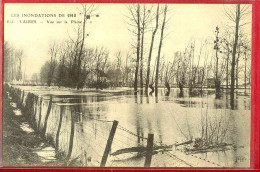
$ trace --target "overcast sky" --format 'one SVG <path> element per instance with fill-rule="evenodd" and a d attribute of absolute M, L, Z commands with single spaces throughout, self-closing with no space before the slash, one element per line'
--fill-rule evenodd
<path fill-rule="evenodd" d="M 60 42 L 69 38 L 69 34 L 72 38 L 77 24 L 71 24 L 71 19 L 79 20 L 83 17 L 79 15 L 81 4 L 5 4 L 5 12 L 4 39 L 12 43 L 15 47 L 24 49 L 24 67 L 26 67 L 26 72 L 32 73 L 39 72 L 41 67 L 45 61 L 49 59 L 48 50 L 50 44 L 53 40 Z M 214 38 L 214 31 L 217 24 L 220 28 L 220 32 L 224 29 L 229 21 L 224 14 L 224 5 L 218 4 L 170 4 L 171 11 L 167 14 L 170 19 L 167 25 L 167 37 L 164 41 L 162 54 L 167 58 L 171 58 L 176 51 L 183 51 L 186 45 L 191 41 L 195 41 L 197 46 L 205 40 L 210 38 L 212 42 Z M 116 51 L 120 50 L 125 52 L 131 49 L 132 34 L 127 28 L 128 26 L 125 21 L 128 12 L 125 4 L 98 4 L 99 8 L 97 12 L 100 16 L 99 18 L 92 18 L 87 25 L 87 32 L 89 35 L 87 38 L 87 46 L 92 47 L 99 46 L 103 46 L 110 51 L 110 58 L 113 58 Z M 76 14 L 77 18 L 71 18 L 67 17 L 61 18 L 57 17 L 53 18 L 49 17 L 33 18 L 29 18 L 21 17 L 22 14 L 71 14 Z M 67 20 L 68 24 L 48 24 L 46 20 Z M 37 19 L 37 24 L 28 24 L 20 23 L 20 20 L 28 20 Z M 247 33 L 248 38 L 251 39 L 251 23 L 245 29 Z M 14 20 L 16 23 L 7 23 L 7 20 Z M 19 17 L 11 17 L 12 14 L 19 14 Z M 146 37 L 151 37 L 151 32 L 147 32 Z M 247 20 L 251 22 L 251 14 Z M 145 48 L 150 48 L 148 43 Z M 156 43 L 155 47 L 159 46 Z"/>

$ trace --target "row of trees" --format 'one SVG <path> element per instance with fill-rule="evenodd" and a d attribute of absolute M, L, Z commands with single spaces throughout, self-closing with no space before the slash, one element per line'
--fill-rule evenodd
<path fill-rule="evenodd" d="M 4 81 L 7 82 L 14 81 L 18 81 L 22 80 L 23 76 L 22 71 L 22 62 L 24 55 L 24 54 L 23 50 L 16 47 L 14 45 L 7 41 L 4 41 L 4 71 L 3 69 L 4 75 Z"/>
<path fill-rule="evenodd" d="M 165 30 L 167 22 L 168 5 L 164 5 L 162 8 L 158 3 L 156 11 L 152 11 L 152 7 L 148 7 L 146 4 L 141 5 L 137 4 L 128 6 L 129 16 L 127 16 L 127 22 L 130 27 L 129 28 L 136 40 L 132 45 L 134 49 L 136 49 L 135 53 L 136 55 L 136 66 L 134 80 L 134 89 L 137 93 L 138 83 L 138 74 L 140 70 L 139 78 L 140 76 L 140 83 L 141 95 L 143 92 L 144 82 L 144 78 L 143 74 L 144 70 L 144 61 L 145 41 L 145 37 L 147 33 L 152 32 L 152 35 L 148 35 L 150 40 L 148 57 L 147 60 L 147 67 L 145 83 L 145 94 L 148 94 L 148 86 L 153 90 L 153 84 L 155 81 L 155 94 L 157 97 L 158 93 L 159 72 L 161 56 L 161 52 L 163 44 L 163 40 L 165 35 Z M 153 53 L 154 47 L 155 38 L 158 33 L 160 34 L 158 49 L 156 61 L 155 76 L 154 80 L 152 74 L 152 80 L 150 80 L 151 74 L 151 61 Z M 150 25 L 155 24 L 154 28 Z"/>
<path fill-rule="evenodd" d="M 148 9 L 145 5 L 142 11 L 142 20 L 141 18 L 140 5 L 138 5 L 139 11 L 138 13 L 140 18 L 138 23 L 139 31 L 139 35 L 138 58 L 141 62 L 140 75 L 139 74 L 139 62 L 134 59 L 135 52 L 131 51 L 127 52 L 118 51 L 114 55 L 109 55 L 109 51 L 105 48 L 101 47 L 91 48 L 87 48 L 86 36 L 88 36 L 85 32 L 87 24 L 87 20 L 91 18 L 93 13 L 96 9 L 94 5 L 87 7 L 86 5 L 82 5 L 83 13 L 83 24 L 79 26 L 76 35 L 76 39 L 69 39 L 63 43 L 52 43 L 49 49 L 49 54 L 50 58 L 41 69 L 40 76 L 42 83 L 47 83 L 50 87 L 51 83 L 60 86 L 81 88 L 84 86 L 93 86 L 97 88 L 101 88 L 109 86 L 134 86 L 137 91 L 138 80 L 137 77 L 140 77 L 140 83 L 143 89 L 144 82 L 143 75 L 144 69 L 143 65 L 144 53 L 144 34 L 147 32 L 148 24 L 152 20 L 151 13 L 151 8 Z M 147 74 L 150 79 L 150 66 L 153 48 L 153 42 L 151 42 L 149 57 L 148 71 Z M 157 22 L 156 27 L 158 28 L 160 9 L 158 4 L 156 15 L 156 20 Z M 164 23 L 166 23 L 166 17 L 168 6 L 164 6 Z M 156 71 L 156 77 L 160 74 L 159 70 L 160 58 L 158 60 Z M 163 32 L 164 26 L 162 26 L 160 46 L 162 48 Z M 146 91 L 148 91 L 149 79 L 146 79 Z M 134 4 L 133 6 L 129 7 L 129 10 L 134 10 L 135 6 Z M 158 80 L 155 80 L 156 88 L 158 87 Z M 157 31 L 153 31 L 153 40 Z M 159 56 L 160 52 L 158 52 Z M 108 57 L 112 56 L 112 58 Z"/>
<path fill-rule="evenodd" d="M 194 91 L 194 87 L 200 87 L 200 93 L 205 85 L 209 86 L 211 81 L 213 80 L 217 97 L 220 95 L 221 85 L 226 84 L 226 88 L 231 88 L 231 100 L 234 96 L 234 89 L 239 87 L 240 72 L 244 71 L 244 84 L 245 90 L 250 82 L 251 68 L 249 59 L 251 50 L 250 45 L 250 40 L 247 40 L 247 36 L 244 30 L 244 26 L 248 25 L 248 14 L 251 14 L 250 5 L 230 5 L 224 8 L 225 14 L 228 20 L 226 26 L 221 28 L 216 27 L 214 40 L 208 40 L 201 44 L 201 46 L 195 50 L 195 43 L 189 43 L 183 52 L 176 52 L 173 58 L 165 62 L 161 56 L 161 55 L 165 33 L 165 29 L 167 25 L 167 14 L 169 10 L 167 5 L 163 5 L 162 8 L 158 3 L 156 10 L 152 10 L 152 7 L 148 8 L 145 4 L 137 4 L 128 6 L 128 10 L 130 14 L 127 18 L 128 24 L 135 39 L 134 43 L 132 45 L 136 55 L 136 64 L 134 80 L 134 88 L 137 92 L 138 84 L 138 79 L 140 76 L 140 86 L 141 94 L 143 91 L 143 81 L 145 77 L 145 93 L 148 94 L 148 87 L 152 88 L 155 81 L 155 94 L 157 97 L 158 91 L 158 85 L 159 81 L 163 82 L 167 90 L 166 94 L 170 94 L 170 85 L 175 82 L 180 89 L 181 95 L 183 94 L 183 88 L 188 86 L 191 95 Z M 144 55 L 145 45 L 149 45 L 148 50 L 147 56 L 146 78 L 143 74 L 145 70 L 144 65 Z M 157 48 L 154 70 L 151 75 L 151 65 L 153 50 Z M 155 38 L 158 33 L 159 40 L 158 47 L 155 47 Z M 144 38 L 147 38 L 145 42 Z"/>
<path fill-rule="evenodd" d="M 251 69 L 250 66 L 250 42 L 243 28 L 247 24 L 246 15 L 250 14 L 249 9 L 250 6 L 244 5 L 240 9 L 240 5 L 231 5 L 225 8 L 225 13 L 230 22 L 228 22 L 226 27 L 216 27 L 214 39 L 209 38 L 198 45 L 198 42 L 192 41 L 185 46 L 183 51 L 174 52 L 174 54 L 165 56 L 162 52 L 164 40 L 167 35 L 166 31 L 168 20 L 168 15 L 169 10 L 168 5 L 155 5 L 135 4 L 127 6 L 129 14 L 125 16 L 127 20 L 128 28 L 133 35 L 132 48 L 130 52 L 125 52 L 119 51 L 111 55 L 107 49 L 103 47 L 88 48 L 86 39 L 88 35 L 85 32 L 89 19 L 99 15 L 93 15 L 96 9 L 95 5 L 88 5 L 83 4 L 82 9 L 83 21 L 77 29 L 74 40 L 70 37 L 62 43 L 52 43 L 49 49 L 50 60 L 42 67 L 40 77 L 43 83 L 52 84 L 69 87 L 81 88 L 85 86 L 92 86 L 98 88 L 103 88 L 109 86 L 133 86 L 136 93 L 140 85 L 140 92 L 148 95 L 148 87 L 155 91 L 155 95 L 158 96 L 158 87 L 164 85 L 167 89 L 166 95 L 170 95 L 170 87 L 175 84 L 180 90 L 180 95 L 183 95 L 183 88 L 188 86 L 190 95 L 202 93 L 204 87 L 209 86 L 216 88 L 216 95 L 219 96 L 221 89 L 221 85 L 226 85 L 226 88 L 231 88 L 231 94 L 233 94 L 235 87 L 239 87 L 239 79 L 244 81 L 245 89 L 250 82 Z"/>
<path fill-rule="evenodd" d="M 216 37 L 213 44 L 207 40 L 201 44 L 199 48 L 195 48 L 195 43 L 189 43 L 184 52 L 176 52 L 172 63 L 171 72 L 170 72 L 173 79 L 176 77 L 177 84 L 180 89 L 180 93 L 182 96 L 184 87 L 189 87 L 189 94 L 192 95 L 198 93 L 202 93 L 204 87 L 214 87 L 216 90 L 216 96 L 220 97 L 221 85 L 227 88 L 231 88 L 231 79 L 232 61 L 231 57 L 232 53 L 232 49 L 234 42 L 231 38 L 232 34 L 225 32 L 220 36 L 220 28 L 216 26 Z M 234 79 L 233 77 L 235 83 L 234 88 L 239 88 L 240 84 L 239 79 L 244 85 L 245 90 L 251 82 L 250 77 L 251 77 L 250 52 L 250 42 L 244 39 L 246 37 L 241 33 L 239 36 L 237 47 L 238 51 L 236 53 L 235 58 L 234 75 Z M 165 75 L 167 82 L 170 82 Z M 170 74 L 167 70 L 165 74 Z M 196 89 L 193 88 L 199 88 L 199 91 Z M 212 53 L 212 48 L 214 50 Z M 167 69 L 168 67 L 164 68 Z"/>
<path fill-rule="evenodd" d="M 85 48 L 83 51 L 82 57 L 79 62 L 75 58 L 73 55 L 74 52 L 72 48 L 74 44 L 72 41 L 66 41 L 65 43 L 57 45 L 55 42 L 50 48 L 50 53 L 51 59 L 45 63 L 45 65 L 41 68 L 40 77 L 42 83 L 47 83 L 48 87 L 52 84 L 59 86 L 69 87 L 76 88 L 81 88 L 85 86 L 100 88 L 104 88 L 110 86 L 121 86 L 125 85 L 130 86 L 133 81 L 131 76 L 133 73 L 133 63 L 130 54 L 128 53 L 125 54 L 120 51 L 116 52 L 113 56 L 113 58 L 109 58 L 109 52 L 105 47 Z"/>

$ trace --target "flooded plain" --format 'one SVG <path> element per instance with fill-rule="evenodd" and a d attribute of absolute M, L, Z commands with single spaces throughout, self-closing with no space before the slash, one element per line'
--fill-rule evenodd
<path fill-rule="evenodd" d="M 133 91 L 126 88 L 121 88 L 110 90 L 83 90 L 79 91 L 75 90 L 51 88 L 45 87 L 13 86 L 23 91 L 20 97 L 24 106 L 28 104 L 27 97 L 29 92 L 38 96 L 38 98 L 34 98 L 33 107 L 35 126 L 41 131 L 43 130 L 46 138 L 53 142 L 56 152 L 56 156 L 65 156 L 72 161 L 78 161 L 81 166 L 100 166 L 101 161 L 111 129 L 114 120 L 119 122 L 115 134 L 107 161 L 106 166 L 134 166 L 143 167 L 145 159 L 145 151 L 148 133 L 154 133 L 154 151 L 151 166 L 162 167 L 249 167 L 250 163 L 250 126 L 251 112 L 250 108 L 251 104 L 250 92 L 242 89 L 237 91 L 235 97 L 235 110 L 230 110 L 229 93 L 225 90 L 223 91 L 220 98 L 216 99 L 213 89 L 204 91 L 203 95 L 199 95 L 191 97 L 188 94 L 188 90 L 184 89 L 184 97 L 179 97 L 179 89 L 173 87 L 169 96 L 165 96 L 166 90 L 160 88 L 158 97 L 150 95 L 148 96 L 137 94 L 135 96 Z M 194 144 L 185 144 L 190 141 Z"/>

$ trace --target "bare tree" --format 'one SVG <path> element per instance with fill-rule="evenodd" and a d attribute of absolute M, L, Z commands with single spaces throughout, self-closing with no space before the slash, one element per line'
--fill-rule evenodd
<path fill-rule="evenodd" d="M 189 91 L 190 95 L 191 95 L 195 82 L 196 76 L 194 72 L 195 72 L 194 58 L 195 56 L 195 43 L 191 43 L 190 47 L 190 51 L 186 52 L 188 53 L 189 67 L 188 72 L 187 70 L 188 74 L 188 83 Z"/>
<path fill-rule="evenodd" d="M 239 79 L 239 64 L 241 52 L 241 44 L 239 41 L 237 49 L 237 56 L 236 60 L 235 64 L 236 62 L 235 69 L 235 77 L 236 85 L 236 89 L 238 89 L 239 85 L 238 87 Z"/>
<path fill-rule="evenodd" d="M 184 53 L 178 52 L 175 53 L 175 58 L 177 58 L 177 63 L 176 80 L 177 84 L 180 90 L 179 96 L 182 97 L 184 96 L 183 91 L 183 89 L 185 85 L 187 82 L 187 77 L 186 79 L 187 74 L 187 70 L 189 65 L 189 62 L 186 56 L 187 52 L 187 48 Z"/>
<path fill-rule="evenodd" d="M 22 49 L 18 49 L 20 50 L 16 50 L 15 55 L 15 59 L 17 60 L 16 64 L 17 62 L 17 68 L 16 72 L 17 70 L 16 75 L 16 80 L 21 80 L 22 78 L 22 61 L 24 53 Z"/>
<path fill-rule="evenodd" d="M 201 86 L 202 87 L 204 83 L 207 65 L 207 59 L 205 59 L 204 64 L 202 67 L 200 65 L 202 57 L 202 55 L 207 43 L 207 40 L 205 40 L 205 41 L 201 43 L 198 54 L 195 56 L 195 43 L 192 43 L 190 47 L 190 51 L 188 51 L 189 69 L 187 72 L 188 72 L 188 79 L 189 95 L 191 96 L 196 95 L 199 93 L 197 89 L 195 90 L 193 89 L 200 84 Z M 202 88 L 200 90 L 202 94 Z M 194 57 L 198 57 L 196 58 Z M 197 59 L 197 61 L 195 60 Z"/>
<path fill-rule="evenodd" d="M 166 62 L 165 72 L 164 76 L 165 80 L 164 78 L 165 82 L 165 86 L 167 89 L 167 91 L 165 95 L 168 96 L 169 96 L 170 92 L 170 84 L 172 80 L 173 82 L 174 78 L 174 77 L 177 71 L 176 67 L 177 65 L 177 60 L 178 60 L 176 56 L 174 56 L 172 60 L 173 61 L 170 61 Z"/>
<path fill-rule="evenodd" d="M 158 96 L 158 79 L 159 71 L 160 59 L 162 44 L 163 44 L 164 32 L 166 22 L 166 18 L 168 10 L 168 5 L 165 5 L 163 9 L 163 20 L 161 28 L 161 33 L 159 46 L 158 50 L 157 61 L 156 68 L 155 83 L 155 96 Z"/>
<path fill-rule="evenodd" d="M 128 10 L 130 14 L 130 17 L 127 16 L 128 22 L 127 21 L 128 25 L 131 27 L 130 31 L 137 37 L 135 38 L 137 41 L 135 46 L 134 44 L 134 48 L 136 48 L 136 64 L 135 68 L 134 83 L 134 88 L 135 94 L 137 94 L 138 80 L 139 63 L 140 61 L 140 48 L 141 42 L 140 44 L 141 38 L 141 15 L 140 4 L 135 4 L 137 5 L 130 5 L 128 6 Z"/>
<path fill-rule="evenodd" d="M 94 52 L 95 71 L 96 77 L 96 89 L 101 88 L 102 88 L 102 84 L 101 83 L 102 81 L 100 80 L 105 74 L 104 70 L 106 66 L 108 58 L 109 53 L 108 50 L 102 47 L 103 48 L 97 48 L 97 46 Z"/>
<path fill-rule="evenodd" d="M 87 19 L 90 19 L 91 16 L 94 11 L 96 11 L 97 7 L 93 4 L 91 4 L 88 8 L 86 4 L 82 4 L 83 12 L 83 18 L 82 31 L 82 35 L 81 35 L 82 37 L 80 43 L 80 49 L 78 55 L 78 62 L 77 73 L 77 77 L 78 81 L 77 88 L 78 90 L 81 86 L 80 76 L 81 74 L 81 66 L 83 50 L 84 45 L 85 41 L 85 37 L 86 37 L 85 31 L 86 27 Z"/>
<path fill-rule="evenodd" d="M 13 75 L 12 77 L 13 73 L 12 74 L 13 66 L 13 57 L 12 59 L 13 55 L 14 47 L 12 46 L 10 42 L 6 41 L 4 41 L 4 68 L 3 67 L 4 71 L 3 72 L 4 76 L 4 80 L 5 82 L 9 82 L 13 80 Z"/>
<path fill-rule="evenodd" d="M 47 79 L 47 85 L 50 86 L 53 81 L 54 77 L 54 72 L 57 64 L 57 60 L 58 50 L 59 49 L 56 43 L 54 42 L 53 42 L 50 47 L 49 50 L 50 58 L 49 65 L 49 69 Z"/>
<path fill-rule="evenodd" d="M 121 51 L 117 51 L 115 57 L 116 55 L 116 74 L 117 72 L 116 78 L 116 82 L 117 86 L 120 86 L 122 83 L 122 55 Z"/>
<path fill-rule="evenodd" d="M 9 42 L 8 41 L 4 41 L 4 77 L 4 81 L 12 82 L 12 81 L 16 80 L 18 81 L 22 79 L 22 63 L 24 55 L 24 53 L 23 49 L 19 49 Z"/>
<path fill-rule="evenodd" d="M 130 71 L 131 73 L 131 68 L 129 66 L 129 62 L 131 57 L 131 53 L 129 52 L 127 52 L 125 60 L 125 63 L 123 75 L 123 82 L 125 86 L 128 85 L 129 77 Z"/>
<path fill-rule="evenodd" d="M 144 51 L 144 47 L 145 33 L 147 32 L 146 30 L 151 21 L 151 8 L 146 8 L 148 7 L 144 4 L 143 4 L 141 9 L 141 13 L 142 13 L 140 17 L 141 29 L 141 34 L 140 51 L 140 82 L 141 94 L 143 94 L 143 63 Z"/>
<path fill-rule="evenodd" d="M 85 46 L 86 40 L 86 36 L 87 38 L 88 34 L 86 34 L 87 21 L 91 19 L 93 17 L 99 17 L 99 15 L 93 15 L 93 13 L 97 10 L 97 6 L 94 4 L 89 5 L 85 4 L 81 4 L 82 8 L 82 12 L 79 14 L 83 15 L 83 19 L 82 24 L 79 24 L 79 25 L 76 32 L 76 38 L 75 40 L 71 38 L 70 37 L 72 44 L 73 42 L 73 52 L 71 52 L 71 54 L 73 58 L 71 65 L 70 75 L 71 83 L 74 83 L 70 86 L 76 86 L 77 89 L 81 88 L 84 84 L 85 77 L 81 76 L 86 74 L 82 73 L 83 69 L 82 61 L 84 60 L 84 51 L 86 44 Z"/>
<path fill-rule="evenodd" d="M 219 62 L 220 58 L 218 53 L 220 52 L 220 47 L 219 43 L 220 41 L 219 32 L 219 28 L 217 25 L 216 30 L 216 38 L 214 42 L 214 48 L 216 52 L 216 57 L 215 55 L 216 59 L 215 72 L 215 82 L 216 94 L 216 98 L 219 98 L 220 96 L 220 88 L 221 82 L 219 70 Z"/>
<path fill-rule="evenodd" d="M 247 77 L 248 79 L 247 72 L 247 67 L 248 63 L 247 65 L 248 55 L 248 51 L 250 51 L 249 46 L 246 44 L 243 45 L 244 51 L 244 86 L 245 92 L 246 94 L 247 84 Z"/>
<path fill-rule="evenodd" d="M 236 9 L 234 10 L 232 10 L 224 8 L 227 18 L 235 24 L 234 39 L 232 54 L 231 67 L 231 91 L 230 95 L 231 97 L 231 101 L 230 106 L 231 104 L 231 109 L 234 109 L 234 100 L 235 82 L 235 76 L 236 58 L 237 50 L 239 38 L 239 32 L 242 26 L 243 26 L 249 23 L 247 21 L 243 22 L 246 17 L 250 12 L 249 7 L 251 6 L 249 5 L 242 5 L 242 6 L 239 4 L 235 5 Z"/>
<path fill-rule="evenodd" d="M 229 87 L 230 69 L 229 71 L 230 59 L 230 55 L 232 52 L 231 48 L 232 49 L 233 42 L 232 44 L 233 40 L 231 38 L 231 34 L 228 30 L 224 35 L 222 41 L 223 44 L 222 47 L 224 49 L 223 53 L 227 54 L 226 55 L 226 77 L 225 75 L 226 79 L 225 77 L 226 81 L 226 89 L 230 88 Z"/>
<path fill-rule="evenodd" d="M 65 42 L 63 46 L 60 48 L 59 59 L 58 72 L 57 79 L 57 83 L 59 87 L 63 85 L 63 86 L 65 85 L 66 75 L 66 57 L 69 56 L 69 51 L 70 45 L 69 45 L 70 43 L 69 42 Z"/>
<path fill-rule="evenodd" d="M 209 62 L 209 54 L 207 46 L 206 47 L 204 58 L 204 62 L 203 65 L 200 69 L 198 73 L 200 88 L 200 90 L 201 96 L 203 93 L 203 89 L 209 76 L 210 72 L 212 68 L 212 57 Z M 205 44 L 207 44 L 207 41 L 205 41 Z"/>
<path fill-rule="evenodd" d="M 145 94 L 148 94 L 148 89 L 150 77 L 150 66 L 152 54 L 154 41 L 155 36 L 158 29 L 159 13 L 159 4 L 157 5 L 156 18 L 156 24 L 155 28 L 152 33 L 152 35 L 150 47 L 148 59 L 147 64 L 147 72 L 146 81 L 145 90 Z"/>

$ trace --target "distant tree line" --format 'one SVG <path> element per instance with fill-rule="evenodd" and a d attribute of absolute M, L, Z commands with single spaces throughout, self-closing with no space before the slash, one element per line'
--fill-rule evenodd
<path fill-rule="evenodd" d="M 4 80 L 5 82 L 18 81 L 22 80 L 23 76 L 22 69 L 22 62 L 24 55 L 23 49 L 20 49 L 14 46 L 14 45 L 7 41 L 4 41 L 4 65 L 3 74 Z"/>
<path fill-rule="evenodd" d="M 131 86 L 132 81 L 131 76 L 133 72 L 132 66 L 131 57 L 129 53 L 125 53 L 125 54 L 120 51 L 116 52 L 110 60 L 109 56 L 109 52 L 105 47 L 85 48 L 82 50 L 82 54 L 80 59 L 77 58 L 77 49 L 74 42 L 70 41 L 66 41 L 65 43 L 61 44 L 55 43 L 51 44 L 49 54 L 50 58 L 42 67 L 40 73 L 40 81 L 47 84 L 49 86 L 51 85 L 75 88 L 91 87 L 99 89 L 110 87 L 125 86 Z M 123 56 L 127 56 L 124 59 Z M 76 50 L 73 50 L 74 47 Z"/>

